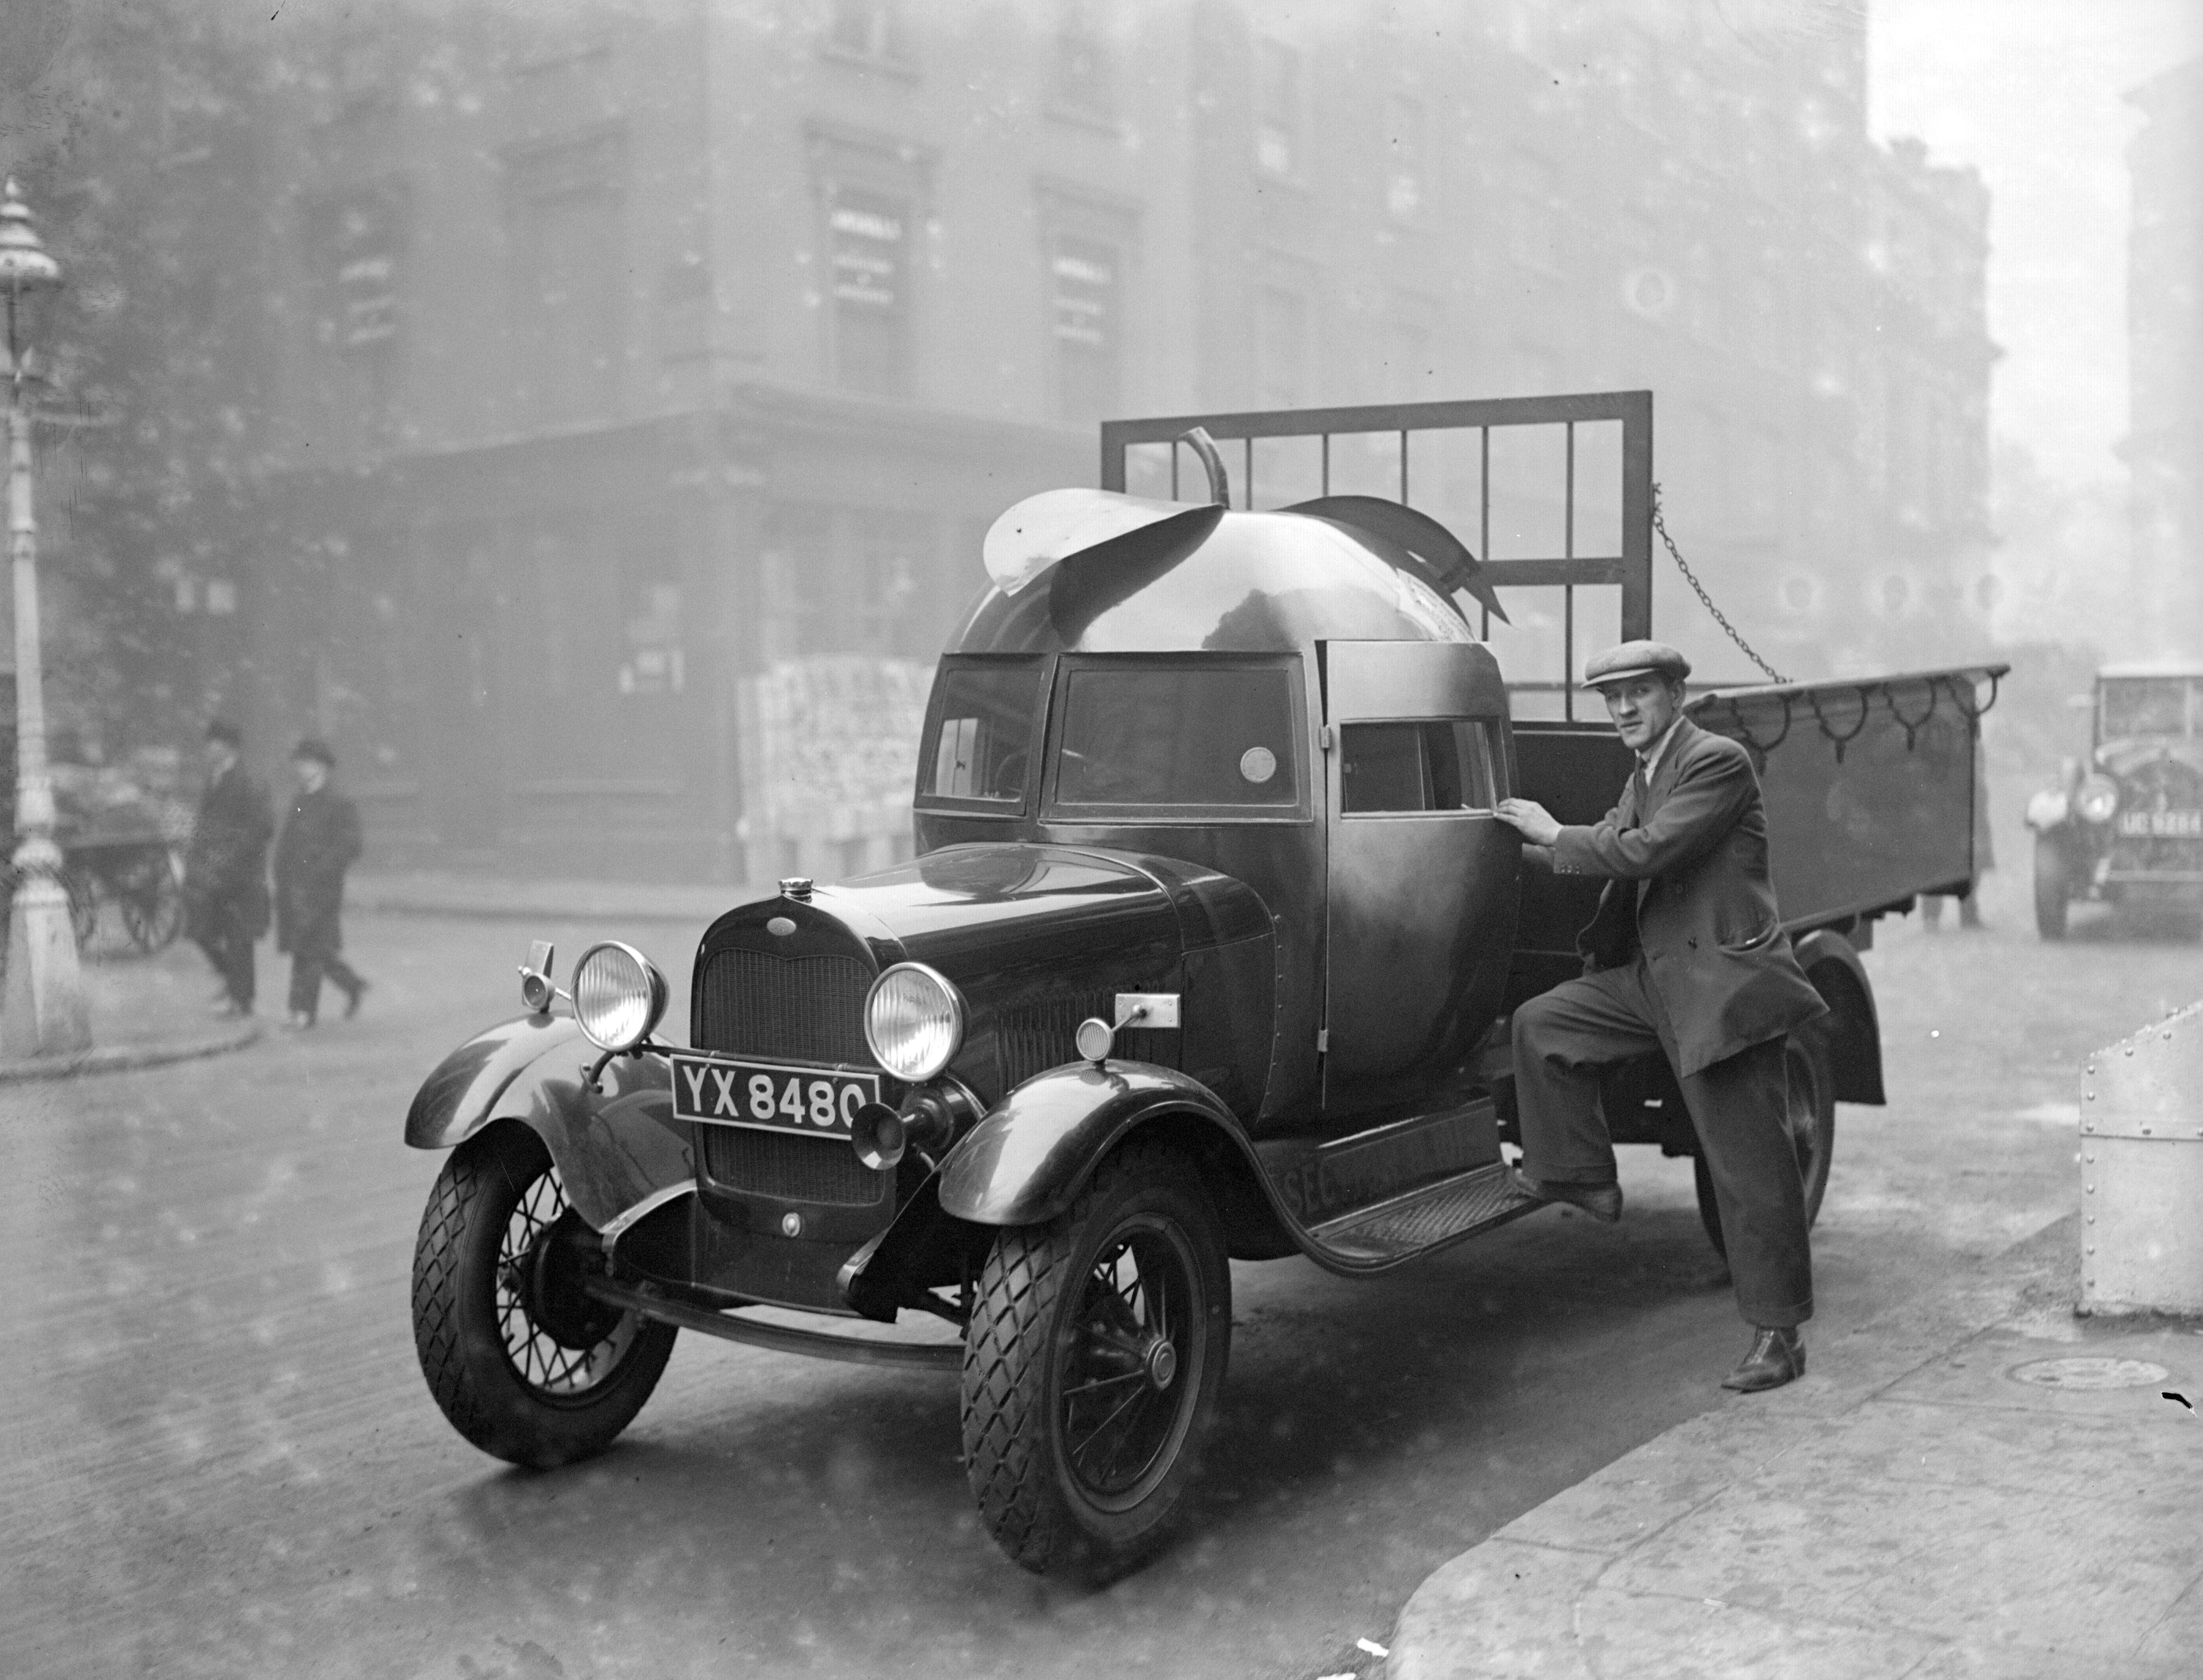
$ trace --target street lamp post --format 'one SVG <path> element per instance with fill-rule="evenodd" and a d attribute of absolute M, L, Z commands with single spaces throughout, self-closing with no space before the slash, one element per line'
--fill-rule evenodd
<path fill-rule="evenodd" d="M 31 297 L 60 286 L 61 268 L 39 240 L 12 179 L 0 203 L 0 292 L 5 298 L 9 385 L 9 535 L 13 572 L 17 722 L 15 883 L 9 925 L 4 1006 L 0 1008 L 0 1054 L 10 1058 L 67 1054 L 90 1046 L 87 1008 L 66 892 L 61 880 L 62 855 L 54 838 L 56 812 L 47 763 L 34 521 L 32 516 L 31 422 L 25 396 L 26 305 Z"/>

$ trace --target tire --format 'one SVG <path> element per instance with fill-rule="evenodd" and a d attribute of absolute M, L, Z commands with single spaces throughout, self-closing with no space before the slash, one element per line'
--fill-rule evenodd
<path fill-rule="evenodd" d="M 1197 1473 L 1200 1449 L 1212 1424 L 1227 1361 L 1231 1320 L 1229 1264 L 1215 1215 L 1190 1159 L 1167 1146 L 1133 1142 L 1103 1163 L 1072 1209 L 1050 1224 L 1001 1231 L 982 1271 L 965 1347 L 960 1412 L 967 1474 L 987 1529 L 1008 1558 L 1037 1574 L 1066 1568 L 1105 1579 L 1150 1554 L 1165 1539 Z"/>
<path fill-rule="evenodd" d="M 1829 1036 L 1825 1017 L 1793 1032 L 1785 1041 L 1786 1104 L 1785 1122 L 1798 1163 L 1807 1228 L 1816 1222 L 1825 1194 L 1832 1161 L 1835 1117 L 1834 1074 Z M 1715 1251 L 1727 1258 L 1718 1204 L 1710 1173 L 1702 1152 L 1694 1158 L 1694 1182 L 1702 1224 Z"/>
<path fill-rule="evenodd" d="M 455 1151 L 435 1182 L 416 1239 L 412 1277 L 412 1312 L 416 1351 L 431 1394 L 457 1432 L 481 1451 L 515 1465 L 546 1469 L 593 1456 L 608 1447 L 645 1404 L 664 1370 L 676 1338 L 675 1328 L 595 1303 L 580 1292 L 576 1259 L 594 1246 L 593 1235 L 568 1205 L 547 1149 L 536 1133 L 515 1121 L 479 1133 Z"/>
<path fill-rule="evenodd" d="M 2055 835 L 2039 833 L 2035 835 L 2033 881 L 2035 920 L 2040 937 L 2045 940 L 2060 940 L 2065 937 L 2070 892 L 2064 846 Z"/>
<path fill-rule="evenodd" d="M 137 869 L 118 902 L 125 932 L 141 952 L 151 954 L 164 949 L 180 935 L 185 918 L 181 889 L 172 862 L 164 850 L 155 860 Z"/>

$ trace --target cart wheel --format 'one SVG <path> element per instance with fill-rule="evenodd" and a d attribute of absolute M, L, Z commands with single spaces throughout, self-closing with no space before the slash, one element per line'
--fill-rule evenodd
<path fill-rule="evenodd" d="M 139 949 L 150 954 L 160 951 L 174 941 L 181 931 L 184 919 L 183 897 L 173 862 L 164 851 L 155 862 L 142 869 L 119 901 L 124 930 Z"/>
<path fill-rule="evenodd" d="M 1785 1121 L 1798 1162 L 1807 1227 L 1814 1225 L 1824 1198 L 1832 1160 L 1835 1114 L 1833 1059 L 1825 1019 L 1810 1023 L 1791 1034 L 1785 1042 L 1786 1105 Z M 1702 1224 L 1714 1249 L 1727 1257 L 1714 1183 L 1702 1152 L 1694 1157 L 1694 1182 Z"/>
<path fill-rule="evenodd" d="M 2039 936 L 2045 940 L 2061 940 L 2066 934 L 2070 893 L 2064 846 L 2055 835 L 2040 833 L 2035 835 L 2033 881 L 2035 917 Z"/>
<path fill-rule="evenodd" d="M 515 1464 L 546 1469 L 594 1455 L 611 1445 L 648 1399 L 670 1354 L 675 1328 L 592 1300 L 580 1288 L 583 1266 L 597 1248 L 595 1235 L 568 1205 L 558 1175 L 539 1135 L 515 1121 L 479 1133 L 454 1152 L 436 1181 L 417 1236 L 412 1276 L 412 1312 L 416 1351 L 433 1396 L 457 1431 L 481 1450 Z"/>
<path fill-rule="evenodd" d="M 88 869 L 74 867 L 64 867 L 62 877 L 68 902 L 71 927 L 79 951 L 87 950 L 97 934 L 100 918 L 97 880 Z"/>
<path fill-rule="evenodd" d="M 967 1473 L 989 1531 L 1012 1560 L 1038 1573 L 1066 1565 L 1104 1577 L 1144 1557 L 1164 1539 L 1196 1472 L 1199 1448 L 1213 1419 L 1227 1359 L 1231 1317 L 1229 1263 L 1213 1211 L 1190 1160 L 1167 1146 L 1133 1143 L 1104 1163 L 1072 1210 L 1048 1225 L 1002 1230 L 982 1272 L 964 1354 L 960 1417 Z"/>

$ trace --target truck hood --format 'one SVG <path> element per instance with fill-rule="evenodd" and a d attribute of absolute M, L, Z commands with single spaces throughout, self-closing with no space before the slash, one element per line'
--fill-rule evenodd
<path fill-rule="evenodd" d="M 1243 884 L 1200 866 L 1149 855 L 1060 845 L 1005 842 L 947 846 L 902 865 L 847 881 L 817 895 L 819 906 L 844 914 L 851 924 L 888 934 L 912 960 L 929 963 L 960 983 L 990 972 L 1044 966 L 1074 968 L 1081 953 L 1166 945 L 1175 953 L 1227 943 L 1268 930 L 1269 915 L 1257 896 Z"/>

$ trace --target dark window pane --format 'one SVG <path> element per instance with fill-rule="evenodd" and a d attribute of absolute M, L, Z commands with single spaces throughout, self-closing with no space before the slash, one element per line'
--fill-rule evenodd
<path fill-rule="evenodd" d="M 1341 729 L 1343 807 L 1344 814 L 1491 810 L 1500 793 L 1503 777 L 1491 723 L 1469 719 L 1348 724 Z"/>
<path fill-rule="evenodd" d="M 949 665 L 941 676 L 940 725 L 923 761 L 932 767 L 925 791 L 936 797 L 1015 802 L 1022 799 L 1025 787 L 1032 722 L 1039 702 L 1041 670 L 1037 661 Z"/>
<path fill-rule="evenodd" d="M 1292 674 L 1285 669 L 1212 665 L 1178 667 L 1076 668 L 1067 681 L 1056 800 L 1061 805 L 1292 808 L 1297 805 Z"/>
<path fill-rule="evenodd" d="M 2182 734 L 2189 731 L 2188 684 L 2176 679 L 2106 682 L 2103 688 L 2102 734 L 2106 738 L 2146 734 Z"/>

